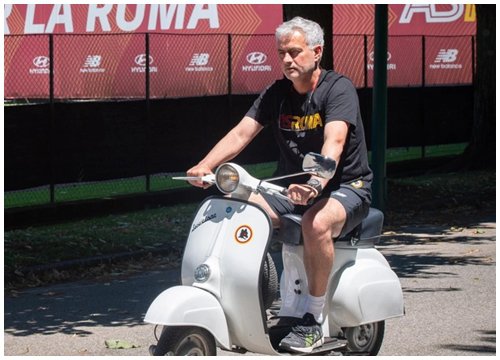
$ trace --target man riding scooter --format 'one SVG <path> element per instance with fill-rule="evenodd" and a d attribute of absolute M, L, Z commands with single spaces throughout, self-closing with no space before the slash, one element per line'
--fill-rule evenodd
<path fill-rule="evenodd" d="M 279 227 L 281 215 L 294 213 L 303 215 L 302 228 L 304 243 L 304 260 L 309 288 L 309 294 L 305 312 L 302 319 L 280 343 L 282 350 L 298 352 L 309 352 L 323 344 L 322 317 L 328 280 L 334 259 L 334 248 L 332 239 L 347 234 L 357 226 L 368 213 L 371 200 L 371 189 L 372 173 L 369 167 L 363 127 L 356 90 L 350 80 L 335 72 L 322 69 L 320 63 L 323 54 L 324 34 L 320 26 L 312 21 L 297 17 L 276 28 L 277 51 L 285 78 L 277 81 L 263 91 L 243 118 L 198 164 L 187 171 L 188 176 L 199 177 L 209 174 L 219 165 L 237 156 L 257 135 L 266 125 L 271 127 L 280 150 L 276 176 L 300 172 L 304 155 L 310 152 L 316 152 L 335 160 L 338 165 L 335 176 L 331 180 L 309 175 L 294 180 L 284 179 L 280 185 L 288 187 L 288 196 L 291 202 L 264 194 L 252 194 L 249 200 L 260 205 L 269 214 L 274 226 Z M 208 186 L 199 180 L 190 180 L 192 185 L 202 187 Z"/>

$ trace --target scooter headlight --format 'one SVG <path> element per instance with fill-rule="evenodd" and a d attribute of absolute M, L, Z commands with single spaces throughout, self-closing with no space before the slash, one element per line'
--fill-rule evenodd
<path fill-rule="evenodd" d="M 227 194 L 234 192 L 237 188 L 240 180 L 238 171 L 234 167 L 229 164 L 222 164 L 217 170 L 215 175 L 216 177 L 216 184 L 219 190 L 224 193 Z"/>
<path fill-rule="evenodd" d="M 210 276 L 211 271 L 209 266 L 206 264 L 200 264 L 194 271 L 194 277 L 197 282 L 203 282 L 207 281 Z"/>

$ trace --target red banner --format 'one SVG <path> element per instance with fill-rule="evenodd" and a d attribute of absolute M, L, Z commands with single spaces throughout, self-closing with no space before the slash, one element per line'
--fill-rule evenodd
<path fill-rule="evenodd" d="M 233 80 L 231 90 L 235 93 L 256 93 L 282 75 L 276 61 L 274 35 L 264 37 L 260 34 L 274 34 L 275 29 L 282 21 L 281 5 L 218 5 L 214 4 L 141 5 L 4 5 L 5 32 L 17 36 L 5 36 L 4 98 L 47 98 L 49 93 L 49 46 L 48 33 L 54 33 L 54 94 L 56 98 L 132 98 L 145 96 L 146 45 L 146 33 L 149 33 L 150 97 L 182 97 L 227 94 L 229 89 L 228 76 L 229 34 L 235 34 L 231 50 Z"/>
<path fill-rule="evenodd" d="M 422 41 L 420 37 L 409 36 L 407 37 L 390 37 L 388 41 L 387 66 L 387 85 L 393 87 L 399 87 L 420 86 L 422 83 Z M 374 56 L 374 36 L 368 37 L 368 51 L 367 62 L 368 78 L 367 85 L 372 88 L 373 84 Z"/>
<path fill-rule="evenodd" d="M 168 36 L 154 35 L 151 43 L 153 56 L 158 59 L 156 66 L 157 72 L 151 76 L 151 97 L 183 97 L 227 94 L 228 87 L 227 36 L 221 35 L 214 36 L 206 35 L 195 36 L 183 35 Z"/>
<path fill-rule="evenodd" d="M 426 56 L 425 63 L 425 85 L 452 84 L 468 84 L 472 83 L 472 44 L 470 39 L 462 37 L 458 38 L 438 37 L 426 38 L 425 51 Z"/>
<path fill-rule="evenodd" d="M 388 5 L 388 35 L 428 35 L 451 36 L 476 35 L 476 23 L 475 6 L 471 4 L 405 4 L 403 5 Z M 333 5 L 333 35 L 374 35 L 374 11 L 375 5 L 361 4 L 350 4 L 346 5 Z"/>
<path fill-rule="evenodd" d="M 258 93 L 275 80 L 283 77 L 279 59 L 277 55 L 276 46 L 276 41 L 274 35 L 269 36 L 247 36 L 235 37 L 232 43 L 234 58 L 232 70 L 232 93 L 237 94 L 247 94 Z"/>
<path fill-rule="evenodd" d="M 4 98 L 48 98 L 49 94 L 49 67 L 50 63 L 49 54 L 49 41 L 48 37 L 33 36 L 18 36 L 14 37 L 4 37 Z"/>
<path fill-rule="evenodd" d="M 187 34 L 211 34 L 215 33 L 254 34 L 273 34 L 276 27 L 282 20 L 282 5 L 218 4 L 104 4 L 6 4 L 4 8 L 4 29 L 6 35 L 46 34 L 50 33 L 61 34 L 90 34 L 144 32 Z"/>
<path fill-rule="evenodd" d="M 218 4 L 23 4 L 6 4 L 4 10 L 4 98 L 47 98 L 49 94 L 49 34 L 54 34 L 54 94 L 56 98 L 141 98 L 145 97 L 146 37 L 149 33 L 150 96 L 154 98 L 257 93 L 282 75 L 275 47 L 274 30 L 282 21 L 282 5 Z M 389 5 L 388 86 L 416 86 L 444 84 L 467 84 L 472 82 L 473 43 L 471 38 L 475 33 L 475 5 L 453 4 L 442 5 L 426 4 Z M 374 5 L 333 5 L 334 69 L 350 77 L 357 87 L 372 86 L 373 72 L 373 55 Z"/>
<path fill-rule="evenodd" d="M 356 87 L 365 87 L 365 71 L 364 67 L 365 61 L 365 50 L 364 38 L 361 36 L 339 35 L 333 37 L 333 58 L 334 70 L 339 73 L 348 76 L 353 82 Z"/>
<path fill-rule="evenodd" d="M 432 4 L 388 5 L 388 18 L 389 32 L 387 62 L 388 86 L 398 87 L 415 86 L 445 84 L 470 84 L 472 80 L 472 38 L 476 30 L 475 5 L 453 4 L 442 5 Z M 375 5 L 351 5 L 333 5 L 334 65 L 336 70 L 350 77 L 357 87 L 373 86 L 373 55 L 374 13 Z M 366 60 L 364 45 L 366 40 Z M 425 60 L 423 57 L 425 45 Z"/>

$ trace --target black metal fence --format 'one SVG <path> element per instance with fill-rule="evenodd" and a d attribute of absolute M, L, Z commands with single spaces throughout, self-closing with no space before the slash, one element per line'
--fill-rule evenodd
<path fill-rule="evenodd" d="M 4 98 L 9 99 L 55 99 L 59 100 L 78 99 L 153 99 L 227 95 L 257 94 L 273 81 L 282 77 L 280 64 L 276 53 L 274 35 L 180 35 L 142 34 L 71 35 L 44 35 L 4 36 L 5 53 Z M 390 36 L 388 42 L 388 87 L 447 86 L 471 84 L 473 80 L 475 57 L 475 36 Z M 358 89 L 372 87 L 374 36 L 336 35 L 333 39 L 333 66 L 335 70 L 350 77 Z"/>
<path fill-rule="evenodd" d="M 4 37 L 5 51 L 4 96 L 7 101 L 34 105 L 6 106 L 5 112 L 5 207 L 14 207 L 119 195 L 138 192 L 162 190 L 172 185 L 165 178 L 164 173 L 184 170 L 206 152 L 221 135 L 244 114 L 257 94 L 267 85 L 282 76 L 275 52 L 274 36 L 213 35 L 121 34 L 117 35 L 37 35 Z M 471 109 L 471 86 L 474 69 L 474 37 L 433 38 L 427 37 L 389 38 L 388 73 L 394 104 L 389 103 L 389 131 L 388 146 L 423 146 L 467 141 Z M 370 102 L 372 36 L 335 36 L 334 41 L 334 69 L 351 77 L 359 89 L 365 127 L 370 132 Z M 271 161 L 272 143 L 270 134 L 264 134 L 243 157 L 246 162 Z M 436 100 L 436 86 L 450 86 L 440 101 Z M 433 86 L 425 94 L 421 90 L 427 86 Z"/>

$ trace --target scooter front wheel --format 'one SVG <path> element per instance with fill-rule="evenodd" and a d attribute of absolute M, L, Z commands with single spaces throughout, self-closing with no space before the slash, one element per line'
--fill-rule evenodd
<path fill-rule="evenodd" d="M 216 346 L 214 337 L 207 330 L 197 327 L 174 327 L 164 326 L 158 344 L 152 350 L 152 355 L 157 356 L 216 356 Z"/>
<path fill-rule="evenodd" d="M 385 327 L 385 321 L 376 322 L 354 327 L 345 328 L 344 331 L 345 337 L 348 343 L 348 352 L 356 354 L 365 354 L 371 356 L 377 355 L 380 349 L 383 340 Z"/>

